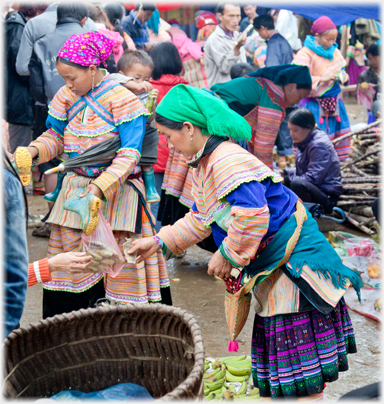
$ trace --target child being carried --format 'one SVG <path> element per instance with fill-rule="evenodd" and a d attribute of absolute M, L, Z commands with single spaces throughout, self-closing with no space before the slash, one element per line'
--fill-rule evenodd
<path fill-rule="evenodd" d="M 111 78 L 124 85 L 137 95 L 142 104 L 151 112 L 146 128 L 145 135 L 143 140 L 141 156 L 139 163 L 143 172 L 143 176 L 148 203 L 160 202 L 160 197 L 157 192 L 155 186 L 154 171 L 152 167 L 157 161 L 158 155 L 158 149 L 159 135 L 154 122 L 155 111 L 159 92 L 153 88 L 149 82 L 154 66 L 152 59 L 148 54 L 140 50 L 130 51 L 123 54 L 118 61 L 117 67 L 118 73 L 111 74 Z M 142 94 L 136 94 L 140 92 L 139 87 L 136 91 L 132 90 L 132 82 L 143 84 L 141 88 Z"/>

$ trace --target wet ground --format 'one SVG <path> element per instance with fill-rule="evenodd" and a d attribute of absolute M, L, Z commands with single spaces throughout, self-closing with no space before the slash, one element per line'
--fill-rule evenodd
<path fill-rule="evenodd" d="M 198 321 L 202 330 L 205 345 L 206 355 L 212 357 L 228 356 L 227 349 L 229 339 L 224 310 L 224 295 L 225 287 L 222 281 L 207 275 L 207 264 L 211 255 L 198 247 L 192 247 L 182 259 L 172 259 L 167 262 L 168 273 L 170 279 L 173 302 L 175 306 L 183 308 L 193 315 Z M 381 380 L 381 329 L 380 324 L 351 310 L 350 314 L 355 331 L 358 353 L 348 356 L 350 368 L 348 372 L 340 373 L 338 380 L 327 385 L 324 397 L 326 401 L 335 401 L 344 394 L 355 389 Z M 21 320 L 21 326 L 39 321 L 42 317 L 42 288 L 40 284 L 28 289 L 27 300 L 23 316 Z M 32 237 L 31 233 L 33 229 L 28 229 L 29 258 L 31 262 L 45 257 L 48 243 L 48 239 Z M 250 345 L 254 312 L 251 307 L 249 318 L 243 330 L 239 336 L 239 354 L 250 355 Z M 34 215 L 42 215 L 46 213 L 47 206 L 41 196 L 28 196 L 30 213 Z M 358 105 L 349 105 L 348 110 L 352 124 L 365 121 L 367 113 Z M 361 235 L 352 228 L 329 221 L 321 221 L 319 225 L 324 234 L 331 230 L 347 231 Z"/>

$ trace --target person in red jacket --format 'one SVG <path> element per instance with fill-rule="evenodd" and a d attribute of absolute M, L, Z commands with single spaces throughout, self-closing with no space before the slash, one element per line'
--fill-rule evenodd
<path fill-rule="evenodd" d="M 159 91 L 158 100 L 158 105 L 171 88 L 179 84 L 189 84 L 187 80 L 180 76 L 183 68 L 181 59 L 178 51 L 175 45 L 170 42 L 165 42 L 156 46 L 151 53 L 151 56 L 155 66 L 150 81 L 153 87 Z M 164 135 L 159 132 L 158 158 L 157 162 L 153 167 L 155 175 L 155 183 L 157 192 L 162 195 L 162 199 L 164 199 L 164 191 L 162 194 L 162 185 L 167 164 L 171 165 L 171 161 L 169 161 L 170 151 L 167 141 Z M 153 203 L 151 209 L 154 216 L 157 217 L 160 205 L 163 201 L 159 203 Z M 157 219 L 156 226 L 156 230 L 159 231 L 161 227 L 161 222 Z M 175 152 L 174 154 L 179 154 Z"/>

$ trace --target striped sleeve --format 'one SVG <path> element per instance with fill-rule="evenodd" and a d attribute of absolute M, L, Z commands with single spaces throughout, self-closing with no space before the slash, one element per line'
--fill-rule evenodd
<path fill-rule="evenodd" d="M 51 275 L 49 269 L 48 258 L 45 258 L 45 259 L 29 264 L 28 288 L 36 284 L 37 283 L 47 282 L 51 280 Z"/>
<path fill-rule="evenodd" d="M 227 236 L 223 241 L 219 250 L 222 255 L 235 267 L 243 267 L 249 264 L 251 259 L 255 257 L 257 250 L 262 239 L 268 231 L 269 223 L 269 210 L 267 204 L 263 208 L 257 209 L 253 209 L 236 207 L 232 207 L 231 214 L 234 218 L 227 232 Z"/>
<path fill-rule="evenodd" d="M 312 63 L 312 59 L 310 53 L 308 52 L 306 47 L 304 47 L 298 51 L 294 56 L 292 63 L 293 64 L 306 66 L 309 68 L 312 80 L 312 91 L 316 91 L 320 82 L 321 76 L 315 76 L 311 74 L 313 73 L 311 69 Z"/>
<path fill-rule="evenodd" d="M 157 235 L 161 239 L 168 249 L 172 251 L 176 255 L 208 237 L 211 233 L 211 229 L 204 226 L 195 213 L 191 209 L 184 217 L 180 219 L 172 226 L 164 226 Z"/>
<path fill-rule="evenodd" d="M 146 116 L 139 116 L 131 121 L 122 123 L 118 128 L 120 133 L 122 134 L 121 141 L 123 147 L 116 151 L 116 155 L 111 164 L 100 176 L 93 181 L 93 184 L 97 185 L 103 193 L 105 202 L 106 201 L 110 200 L 119 187 L 123 184 L 128 177 L 133 171 L 137 165 L 141 156 L 142 141 L 145 131 L 145 127 L 147 119 Z M 125 141 L 125 138 L 129 138 L 129 141 Z"/>

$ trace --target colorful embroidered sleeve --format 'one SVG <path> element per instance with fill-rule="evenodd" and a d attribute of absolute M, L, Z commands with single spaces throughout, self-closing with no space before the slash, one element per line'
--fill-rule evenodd
<path fill-rule="evenodd" d="M 269 210 L 265 193 L 265 187 L 257 181 L 253 181 L 250 183 L 244 183 L 239 189 L 228 194 L 227 199 L 231 206 L 231 215 L 234 219 L 228 229 L 227 236 L 223 241 L 219 249 L 221 254 L 236 267 L 243 267 L 249 263 L 251 259 L 255 257 L 257 250 L 262 239 L 267 233 L 269 225 Z"/>
<path fill-rule="evenodd" d="M 310 53 L 308 48 L 304 47 L 298 51 L 294 56 L 294 61 L 293 59 L 292 64 L 294 64 L 306 66 L 309 68 L 312 80 L 312 90 L 315 91 L 318 87 L 320 80 L 321 76 L 319 75 L 320 76 L 313 75 L 312 63 L 313 61 Z"/>
<path fill-rule="evenodd" d="M 119 132 L 121 139 L 121 146 L 111 164 L 93 183 L 99 187 L 103 193 L 105 200 L 109 200 L 117 190 L 124 182 L 133 171 L 139 161 L 141 154 L 142 141 L 144 136 L 147 119 L 145 116 L 140 116 L 128 122 L 125 122 L 118 126 Z"/>
<path fill-rule="evenodd" d="M 49 106 L 49 112 L 46 124 L 48 129 L 34 141 L 29 145 L 38 149 L 39 153 L 38 160 L 38 165 L 51 160 L 60 154 L 64 152 L 64 129 L 67 124 L 67 91 L 64 85 L 56 94 Z"/>
<path fill-rule="evenodd" d="M 36 284 L 37 283 L 47 282 L 51 280 L 51 275 L 49 269 L 48 259 L 46 257 L 45 259 L 29 264 L 29 269 L 28 267 L 29 272 L 28 281 L 28 287 L 30 287 Z"/>
<path fill-rule="evenodd" d="M 253 156 L 241 147 L 229 142 L 223 142 L 212 154 L 212 167 L 211 169 L 214 180 L 215 195 L 219 201 L 244 183 L 248 183 L 252 181 L 261 181 L 268 177 L 274 182 L 282 182 L 282 177 L 267 167 L 259 160 Z"/>
<path fill-rule="evenodd" d="M 145 129 L 149 113 L 143 106 L 135 95 L 121 85 L 113 89 L 114 93 L 111 103 L 111 110 L 115 124 L 119 132 L 121 142 L 121 146 L 111 164 L 93 183 L 99 187 L 103 193 L 105 200 L 109 200 L 117 189 L 122 185 L 138 164 L 141 154 L 142 143 L 145 133 Z"/>
<path fill-rule="evenodd" d="M 124 37 L 124 39 L 127 45 L 128 49 L 129 50 L 136 50 L 136 47 L 132 39 L 128 34 L 123 31 Z"/>
<path fill-rule="evenodd" d="M 157 235 L 163 242 L 169 250 L 176 255 L 208 237 L 211 233 L 211 229 L 204 226 L 198 218 L 196 214 L 191 209 L 183 218 L 178 220 L 173 226 L 163 226 Z"/>

